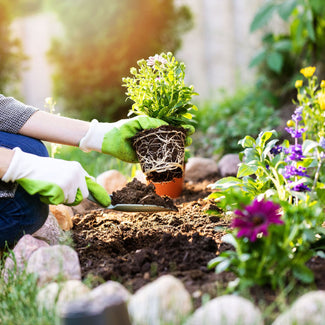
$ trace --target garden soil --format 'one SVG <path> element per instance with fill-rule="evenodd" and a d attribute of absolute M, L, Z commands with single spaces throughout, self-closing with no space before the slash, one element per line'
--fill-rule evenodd
<path fill-rule="evenodd" d="M 118 281 L 122 284 L 132 293 L 136 292 L 139 288 L 165 274 L 170 274 L 181 280 L 188 291 L 192 295 L 195 307 L 199 307 L 206 296 L 212 298 L 224 293 L 225 288 L 228 282 L 236 278 L 230 271 L 219 274 L 207 268 L 208 262 L 224 250 L 232 248 L 221 242 L 221 238 L 225 233 L 225 229 L 229 227 L 230 221 L 211 201 L 206 199 L 211 192 L 207 186 L 217 180 L 217 175 L 213 175 L 208 179 L 196 183 L 186 182 L 181 196 L 173 201 L 179 211 L 152 213 L 127 213 L 108 210 L 93 207 L 84 214 L 78 214 L 74 216 L 72 234 L 75 248 L 79 256 L 83 278 L 89 277 L 95 282 L 113 280 Z M 309 262 L 309 266 L 315 273 L 315 288 L 325 289 L 325 264 L 321 258 L 314 258 Z M 271 303 L 276 294 L 267 288 L 257 289 L 251 292 L 257 301 L 263 300 L 267 304 Z M 218 211 L 218 216 L 208 215 L 207 210 L 214 210 Z"/>

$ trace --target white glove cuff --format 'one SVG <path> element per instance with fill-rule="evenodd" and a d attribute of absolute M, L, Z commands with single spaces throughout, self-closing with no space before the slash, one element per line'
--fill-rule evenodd
<path fill-rule="evenodd" d="M 7 170 L 1 179 L 5 182 L 13 182 L 16 180 L 25 176 L 24 174 L 20 172 L 20 171 L 24 170 L 22 168 L 18 168 L 25 162 L 22 156 L 24 155 L 24 154 L 20 148 L 17 147 L 13 149 L 14 153 L 13 157 Z"/>
<path fill-rule="evenodd" d="M 101 148 L 103 139 L 105 134 L 101 129 L 99 126 L 100 124 L 97 119 L 93 119 L 90 124 L 89 130 L 87 132 L 85 136 L 81 139 L 79 144 L 79 148 L 85 152 L 89 152 L 93 150 L 101 152 Z"/>

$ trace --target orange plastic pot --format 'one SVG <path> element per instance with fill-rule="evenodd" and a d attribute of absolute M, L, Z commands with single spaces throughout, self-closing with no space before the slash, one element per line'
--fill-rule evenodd
<path fill-rule="evenodd" d="M 161 196 L 167 196 L 171 198 L 176 198 L 180 196 L 182 192 L 183 188 L 184 181 L 184 177 L 180 177 L 182 178 L 174 178 L 173 180 L 166 182 L 151 182 L 154 184 L 155 188 L 157 194 Z"/>

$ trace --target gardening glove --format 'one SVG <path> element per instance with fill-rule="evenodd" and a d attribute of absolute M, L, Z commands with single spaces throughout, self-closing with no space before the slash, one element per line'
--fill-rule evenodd
<path fill-rule="evenodd" d="M 41 157 L 31 154 L 23 152 L 20 148 L 13 148 L 14 154 L 8 169 L 2 179 L 5 182 L 16 182 L 22 186 L 29 194 L 33 195 L 38 193 L 42 202 L 55 205 L 61 204 L 76 205 L 80 203 L 83 199 L 88 197 L 89 192 L 96 198 L 98 202 L 107 207 L 110 203 L 110 198 L 105 189 L 94 181 L 87 173 L 78 162 L 74 162 L 46 157 Z"/>
<path fill-rule="evenodd" d="M 147 129 L 155 128 L 168 124 L 162 120 L 143 116 L 138 116 L 130 119 L 123 119 L 113 123 L 101 123 L 96 120 L 92 120 L 88 131 L 84 138 L 81 139 L 79 146 L 83 151 L 89 151 L 93 150 L 112 155 L 117 158 L 124 161 L 134 163 L 139 162 L 131 143 L 130 139 L 140 131 Z"/>
<path fill-rule="evenodd" d="M 130 139 L 142 130 L 147 129 L 156 128 L 163 125 L 167 125 L 167 123 L 159 119 L 142 116 L 138 116 L 130 119 L 123 119 L 113 123 L 102 123 L 92 119 L 88 132 L 81 140 L 79 146 L 81 150 L 88 152 L 92 150 L 98 151 L 107 154 L 109 154 L 123 161 L 134 163 L 138 162 L 137 156 L 131 144 Z M 185 125 L 184 128 L 188 131 L 190 136 L 194 132 L 194 128 L 190 125 Z M 191 140 L 188 136 L 186 140 L 186 145 L 191 144 Z"/>

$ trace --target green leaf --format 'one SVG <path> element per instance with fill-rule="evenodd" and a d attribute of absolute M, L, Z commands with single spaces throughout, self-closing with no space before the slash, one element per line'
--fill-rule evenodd
<path fill-rule="evenodd" d="M 225 243 L 232 245 L 235 248 L 237 248 L 238 245 L 236 240 L 234 236 L 231 234 L 228 234 L 224 235 L 221 239 L 221 240 L 224 244 Z"/>
<path fill-rule="evenodd" d="M 253 32 L 259 29 L 267 24 L 270 20 L 274 12 L 277 8 L 278 7 L 271 2 L 269 2 L 267 3 L 261 7 L 255 16 L 250 26 L 250 32 Z"/>
<path fill-rule="evenodd" d="M 231 260 L 230 259 L 226 259 L 224 260 L 218 264 L 215 271 L 217 272 L 215 273 L 220 273 L 227 270 L 230 264 L 231 264 Z"/>
<path fill-rule="evenodd" d="M 325 189 L 321 188 L 317 188 L 316 191 L 318 200 L 324 205 L 325 205 Z"/>
<path fill-rule="evenodd" d="M 298 5 L 297 0 L 287 0 L 280 4 L 278 8 L 278 13 L 281 18 L 286 21 L 287 21 L 290 16 L 297 5 Z"/>
<path fill-rule="evenodd" d="M 258 169 L 258 166 L 255 165 L 241 164 L 238 170 L 237 175 L 238 178 L 251 175 L 255 173 Z"/>
<path fill-rule="evenodd" d="M 267 53 L 265 49 L 262 50 L 254 56 L 252 60 L 251 60 L 249 64 L 249 68 L 250 68 L 254 67 L 258 65 L 265 60 L 266 56 Z"/>
<path fill-rule="evenodd" d="M 292 48 L 292 41 L 290 40 L 281 40 L 277 42 L 276 42 L 273 47 L 276 51 L 290 51 Z"/>
<path fill-rule="evenodd" d="M 282 69 L 283 63 L 283 57 L 281 53 L 274 51 L 267 56 L 267 64 L 269 68 L 273 71 L 277 73 L 280 73 Z"/>
<path fill-rule="evenodd" d="M 264 148 L 264 146 L 266 142 L 267 141 L 275 134 L 276 134 L 274 130 L 270 131 L 261 132 L 258 137 L 256 141 L 256 143 L 259 147 Z"/>
<path fill-rule="evenodd" d="M 250 136 L 245 136 L 245 138 L 244 138 L 240 140 L 239 140 L 238 144 L 242 145 L 243 148 L 252 147 L 254 147 L 255 143 L 255 139 Z"/>
<path fill-rule="evenodd" d="M 308 10 L 306 14 L 307 20 L 306 25 L 309 36 L 311 40 L 315 42 L 316 41 L 315 32 L 313 24 L 313 15 L 312 10 Z"/>
<path fill-rule="evenodd" d="M 299 264 L 297 264 L 293 266 L 293 275 L 299 280 L 305 283 L 312 283 L 314 280 L 314 274 L 307 266 Z"/>
<path fill-rule="evenodd" d="M 314 148 L 319 146 L 319 143 L 315 141 L 311 140 L 308 140 L 308 139 L 304 141 L 302 146 L 303 152 L 304 156 L 305 155 L 310 152 Z"/>
<path fill-rule="evenodd" d="M 242 184 L 242 181 L 239 179 L 235 177 L 226 177 L 217 181 L 217 182 L 208 186 L 213 189 L 218 189 L 220 190 L 225 189 L 229 189 L 229 188 L 234 186 L 238 186 Z"/>

